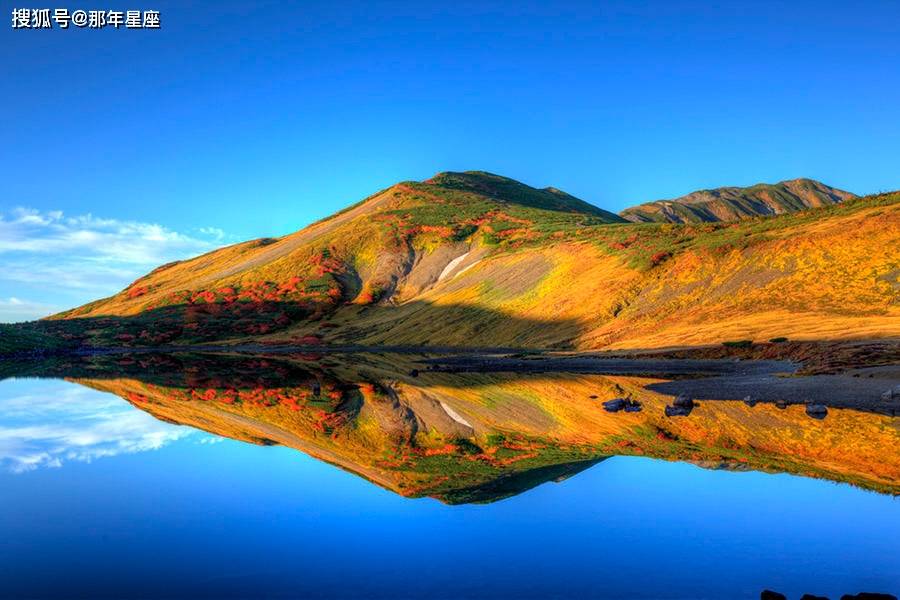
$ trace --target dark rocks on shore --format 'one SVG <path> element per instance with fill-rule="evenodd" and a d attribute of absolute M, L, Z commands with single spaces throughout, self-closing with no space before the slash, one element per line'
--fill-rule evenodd
<path fill-rule="evenodd" d="M 824 596 L 820 596 L 809 594 L 805 594 L 799 599 L 802 600 L 829 600 L 829 598 Z"/>
<path fill-rule="evenodd" d="M 855 595 L 846 594 L 841 596 L 841 600 L 898 600 L 897 596 L 890 594 L 878 593 L 862 592 Z"/>
<path fill-rule="evenodd" d="M 806 404 L 806 414 L 810 417 L 816 419 L 823 419 L 828 415 L 828 410 L 826 406 L 822 404 Z"/>
<path fill-rule="evenodd" d="M 675 398 L 672 405 L 665 407 L 665 415 L 668 417 L 683 416 L 688 416 L 697 405 L 693 399 L 687 395 L 681 394 Z"/>
<path fill-rule="evenodd" d="M 757 402 L 758 401 L 751 396 L 749 395 L 745 397 L 744 397 L 743 401 L 747 406 L 751 407 L 751 408 L 756 406 Z"/>
<path fill-rule="evenodd" d="M 780 399 L 775 401 L 775 406 L 779 409 L 786 409 L 788 405 L 787 401 L 783 399 Z"/>
<path fill-rule="evenodd" d="M 760 595 L 760 600 L 787 600 L 786 596 L 780 593 L 769 590 L 763 590 Z"/>

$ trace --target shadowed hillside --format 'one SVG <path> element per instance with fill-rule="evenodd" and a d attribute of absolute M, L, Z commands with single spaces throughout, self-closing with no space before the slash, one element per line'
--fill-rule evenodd
<path fill-rule="evenodd" d="M 628 220 L 636 222 L 671 222 L 678 223 L 732 221 L 759 216 L 768 216 L 794 212 L 838 203 L 857 197 L 853 194 L 840 190 L 810 179 L 797 179 L 774 184 L 759 184 L 745 188 L 727 187 L 698 191 L 675 199 L 655 201 L 627 209 L 620 214 Z"/>

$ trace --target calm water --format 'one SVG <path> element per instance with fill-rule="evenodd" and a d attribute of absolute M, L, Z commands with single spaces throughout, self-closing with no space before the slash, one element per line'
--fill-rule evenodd
<path fill-rule="evenodd" d="M 286 447 L 251 444 L 161 420 L 117 395 L 59 379 L 8 379 L 0 383 L 0 597 L 419 598 L 758 598 L 762 588 L 776 589 L 794 599 L 807 592 L 838 598 L 849 591 L 900 591 L 900 498 L 825 479 L 760 472 L 710 469 L 679 461 L 615 455 L 562 481 L 543 483 L 491 503 L 448 505 L 430 497 L 406 498 L 356 475 Z M 457 403 L 450 411 L 466 423 L 479 416 Z M 809 427 L 836 427 L 841 415 L 831 424 L 810 421 Z M 401 402 L 417 391 L 401 387 Z"/>

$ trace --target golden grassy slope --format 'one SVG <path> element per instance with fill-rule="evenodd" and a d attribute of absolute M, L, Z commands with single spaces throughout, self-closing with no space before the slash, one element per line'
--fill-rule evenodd
<path fill-rule="evenodd" d="M 109 331 L 129 331 L 122 343 L 143 343 L 258 340 L 278 342 L 317 339 L 332 343 L 409 344 L 622 349 L 714 344 L 727 340 L 785 337 L 804 340 L 838 340 L 900 337 L 900 193 L 888 194 L 789 215 L 723 224 L 608 224 L 599 216 L 553 206 L 546 209 L 434 183 L 400 183 L 337 215 L 284 238 L 246 242 L 158 269 L 115 296 L 62 314 L 56 318 L 138 317 L 134 325 L 123 319 L 90 324 L 101 341 L 110 343 Z M 167 309 L 165 324 L 153 314 Z"/>

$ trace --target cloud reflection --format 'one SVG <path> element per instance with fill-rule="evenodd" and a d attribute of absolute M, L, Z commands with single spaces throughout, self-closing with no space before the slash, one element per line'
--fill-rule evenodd
<path fill-rule="evenodd" d="M 153 450 L 196 433 L 192 429 L 161 422 L 148 414 L 134 408 L 117 397 L 62 381 L 13 380 L 0 383 L 0 467 L 16 474 L 41 468 L 60 467 L 69 461 L 90 462 L 99 458 Z"/>

